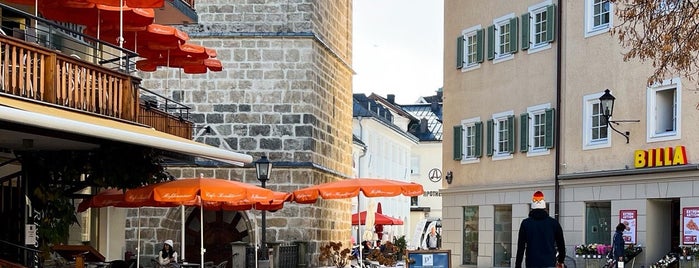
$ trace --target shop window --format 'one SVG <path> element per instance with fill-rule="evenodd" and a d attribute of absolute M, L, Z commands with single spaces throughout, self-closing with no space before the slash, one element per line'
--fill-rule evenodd
<path fill-rule="evenodd" d="M 476 206 L 469 206 L 463 208 L 463 247 L 462 253 L 463 258 L 462 263 L 464 265 L 477 265 L 478 253 L 479 224 L 479 208 Z"/>
<path fill-rule="evenodd" d="M 494 258 L 493 263 L 495 267 L 510 267 L 512 253 L 511 249 L 512 241 L 512 209 L 511 205 L 501 205 L 495 206 L 494 225 Z"/>
<path fill-rule="evenodd" d="M 586 244 L 611 244 L 611 236 L 612 230 L 617 226 L 611 226 L 611 202 L 593 202 L 589 203 L 586 203 L 586 211 L 585 215 L 586 219 L 585 223 L 585 238 Z"/>

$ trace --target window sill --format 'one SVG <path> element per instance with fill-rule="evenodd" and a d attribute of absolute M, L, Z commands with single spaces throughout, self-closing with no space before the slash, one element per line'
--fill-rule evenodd
<path fill-rule="evenodd" d="M 506 154 L 493 155 L 492 158 L 493 161 L 506 160 L 514 158 L 512 153 L 508 153 Z"/>

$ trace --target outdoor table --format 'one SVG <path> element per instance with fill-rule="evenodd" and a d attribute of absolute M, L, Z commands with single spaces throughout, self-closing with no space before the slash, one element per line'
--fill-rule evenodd
<path fill-rule="evenodd" d="M 196 268 L 200 267 L 200 265 L 199 263 L 183 262 L 184 263 L 180 263 L 180 267 L 183 268 Z"/>

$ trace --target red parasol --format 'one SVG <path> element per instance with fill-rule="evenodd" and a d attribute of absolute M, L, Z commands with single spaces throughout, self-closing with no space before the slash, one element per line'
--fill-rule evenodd
<path fill-rule="evenodd" d="M 374 215 L 375 216 L 374 223 L 376 225 L 402 225 L 405 223 L 401 219 L 395 218 L 382 214 L 377 211 Z M 367 211 L 363 211 L 358 214 L 356 213 L 352 214 L 352 225 L 364 225 L 367 213 Z M 377 234 L 379 231 L 377 228 Z"/>
<path fill-rule="evenodd" d="M 184 32 L 174 27 L 165 25 L 155 24 L 151 24 L 144 27 L 124 27 L 124 42 L 123 47 L 139 53 L 139 49 L 142 50 L 150 45 L 165 49 L 178 49 L 180 45 L 189 40 L 189 36 Z M 99 39 L 113 44 L 118 46 L 119 28 L 118 27 L 104 27 L 100 29 L 100 34 Z M 97 29 L 94 27 L 87 27 L 83 33 L 90 36 L 97 37 Z"/>

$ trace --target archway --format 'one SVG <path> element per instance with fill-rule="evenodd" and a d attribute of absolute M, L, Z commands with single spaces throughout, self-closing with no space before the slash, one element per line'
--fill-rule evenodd
<path fill-rule="evenodd" d="M 252 234 L 249 222 L 246 213 L 239 211 L 210 211 L 204 210 L 204 221 L 203 231 L 204 233 L 205 261 L 211 261 L 217 264 L 223 261 L 229 261 L 227 266 L 231 267 L 232 252 L 231 243 L 240 241 L 249 243 L 252 239 Z M 186 257 L 188 262 L 200 262 L 200 229 L 200 213 L 199 208 L 195 208 L 189 215 L 186 221 L 185 235 L 186 247 Z"/>

